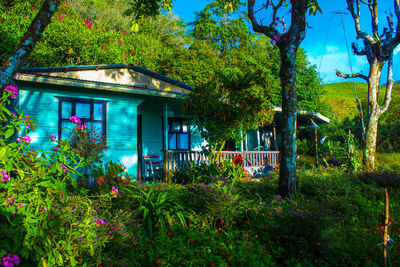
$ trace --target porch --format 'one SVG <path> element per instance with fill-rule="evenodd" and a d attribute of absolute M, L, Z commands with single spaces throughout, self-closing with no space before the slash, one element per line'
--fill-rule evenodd
<path fill-rule="evenodd" d="M 280 158 L 280 151 L 222 151 L 220 156 L 217 162 L 221 162 L 224 160 L 233 160 L 234 156 L 241 155 L 243 159 L 243 168 L 247 171 L 253 176 L 260 174 L 266 169 L 271 170 L 279 164 Z M 178 169 L 187 169 L 190 167 L 190 163 L 193 162 L 199 164 L 203 163 L 208 164 L 209 158 L 204 152 L 200 151 L 181 151 L 183 152 L 173 151 L 169 150 L 164 152 L 163 159 L 163 177 L 168 177 L 170 171 Z"/>

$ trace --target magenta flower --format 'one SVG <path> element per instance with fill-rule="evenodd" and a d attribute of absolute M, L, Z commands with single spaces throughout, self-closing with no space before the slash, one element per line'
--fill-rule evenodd
<path fill-rule="evenodd" d="M 83 131 L 87 129 L 87 126 L 83 124 L 80 124 L 74 127 L 76 128 L 73 129 L 80 131 L 78 130 Z"/>
<path fill-rule="evenodd" d="M 111 195 L 112 195 L 116 197 L 118 196 L 119 192 L 118 188 L 116 188 L 113 186 L 112 185 L 112 190 Z"/>
<path fill-rule="evenodd" d="M 51 140 L 52 142 L 53 140 L 53 142 L 57 140 L 57 135 L 49 135 L 49 136 Z"/>
<path fill-rule="evenodd" d="M 17 255 L 15 255 L 8 253 L 6 257 L 4 257 L 0 260 L 0 264 L 2 263 L 3 266 L 8 267 L 12 267 L 19 264 L 19 259 Z"/>
<path fill-rule="evenodd" d="M 1 170 L 0 173 L 2 176 L 1 182 L 4 183 L 2 182 L 10 181 L 9 176 L 5 171 L 6 170 Z"/>
<path fill-rule="evenodd" d="M 54 147 L 53 146 L 52 151 L 56 152 L 54 151 L 59 151 L 59 147 Z"/>
<path fill-rule="evenodd" d="M 17 140 L 17 142 L 22 142 L 28 144 L 31 142 L 31 136 L 30 138 L 27 134 L 26 136 L 21 136 L 15 140 Z"/>
<path fill-rule="evenodd" d="M 81 123 L 81 120 L 76 116 L 71 116 L 69 119 L 70 121 L 74 123 L 79 124 Z"/>
<path fill-rule="evenodd" d="M 10 97 L 12 99 L 14 99 L 17 94 L 18 96 L 18 90 L 15 86 L 11 85 L 7 85 L 5 89 L 6 90 L 12 94 Z"/>
<path fill-rule="evenodd" d="M 64 172 L 67 171 L 67 167 L 66 169 L 65 165 L 61 164 L 60 165 Z"/>

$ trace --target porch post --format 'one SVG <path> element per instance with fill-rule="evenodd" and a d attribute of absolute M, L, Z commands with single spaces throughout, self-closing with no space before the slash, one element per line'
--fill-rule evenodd
<path fill-rule="evenodd" d="M 163 127 L 163 172 L 163 178 L 165 182 L 168 178 L 168 133 L 168 106 L 167 101 L 164 102 Z"/>
<path fill-rule="evenodd" d="M 248 151 L 248 138 L 247 131 L 244 131 L 245 137 L 245 151 Z"/>
<path fill-rule="evenodd" d="M 257 147 L 260 151 L 261 150 L 260 147 L 260 127 L 258 127 L 257 130 Z"/>
<path fill-rule="evenodd" d="M 241 135 L 240 150 L 241 151 L 243 151 L 243 131 L 241 127 L 240 131 Z"/>
<path fill-rule="evenodd" d="M 276 130 L 276 125 L 274 120 L 273 125 L 273 133 L 274 149 L 277 151 L 279 151 L 279 148 L 278 150 L 277 145 Z"/>

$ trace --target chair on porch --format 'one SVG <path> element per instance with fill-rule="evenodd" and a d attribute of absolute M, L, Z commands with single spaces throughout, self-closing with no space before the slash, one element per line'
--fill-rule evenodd
<path fill-rule="evenodd" d="M 148 178 L 152 178 L 153 181 L 157 180 L 155 179 L 161 180 L 162 176 L 162 161 L 161 161 L 159 156 L 155 155 L 146 155 L 143 157 L 144 161 L 144 178 L 145 182 Z"/>

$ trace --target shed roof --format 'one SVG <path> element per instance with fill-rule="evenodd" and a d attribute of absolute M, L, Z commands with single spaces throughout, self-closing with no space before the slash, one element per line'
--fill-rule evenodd
<path fill-rule="evenodd" d="M 116 64 L 112 65 L 101 65 L 79 66 L 57 67 L 31 68 L 22 69 L 15 75 L 15 79 L 21 81 L 36 82 L 50 84 L 79 87 L 101 90 L 122 92 L 129 93 L 173 98 L 182 95 L 186 94 L 193 90 L 191 86 L 160 74 L 151 71 L 135 65 L 127 64 Z"/>
<path fill-rule="evenodd" d="M 297 112 L 297 116 L 298 124 L 301 125 L 305 125 L 309 123 L 310 123 L 310 118 L 318 124 L 325 124 L 330 123 L 330 119 L 326 117 L 319 113 L 315 112 L 308 111 L 302 110 L 298 110 Z M 281 113 L 282 113 L 282 108 L 280 107 L 274 106 L 274 112 Z M 278 123 L 280 122 L 280 118 L 278 118 Z"/>

